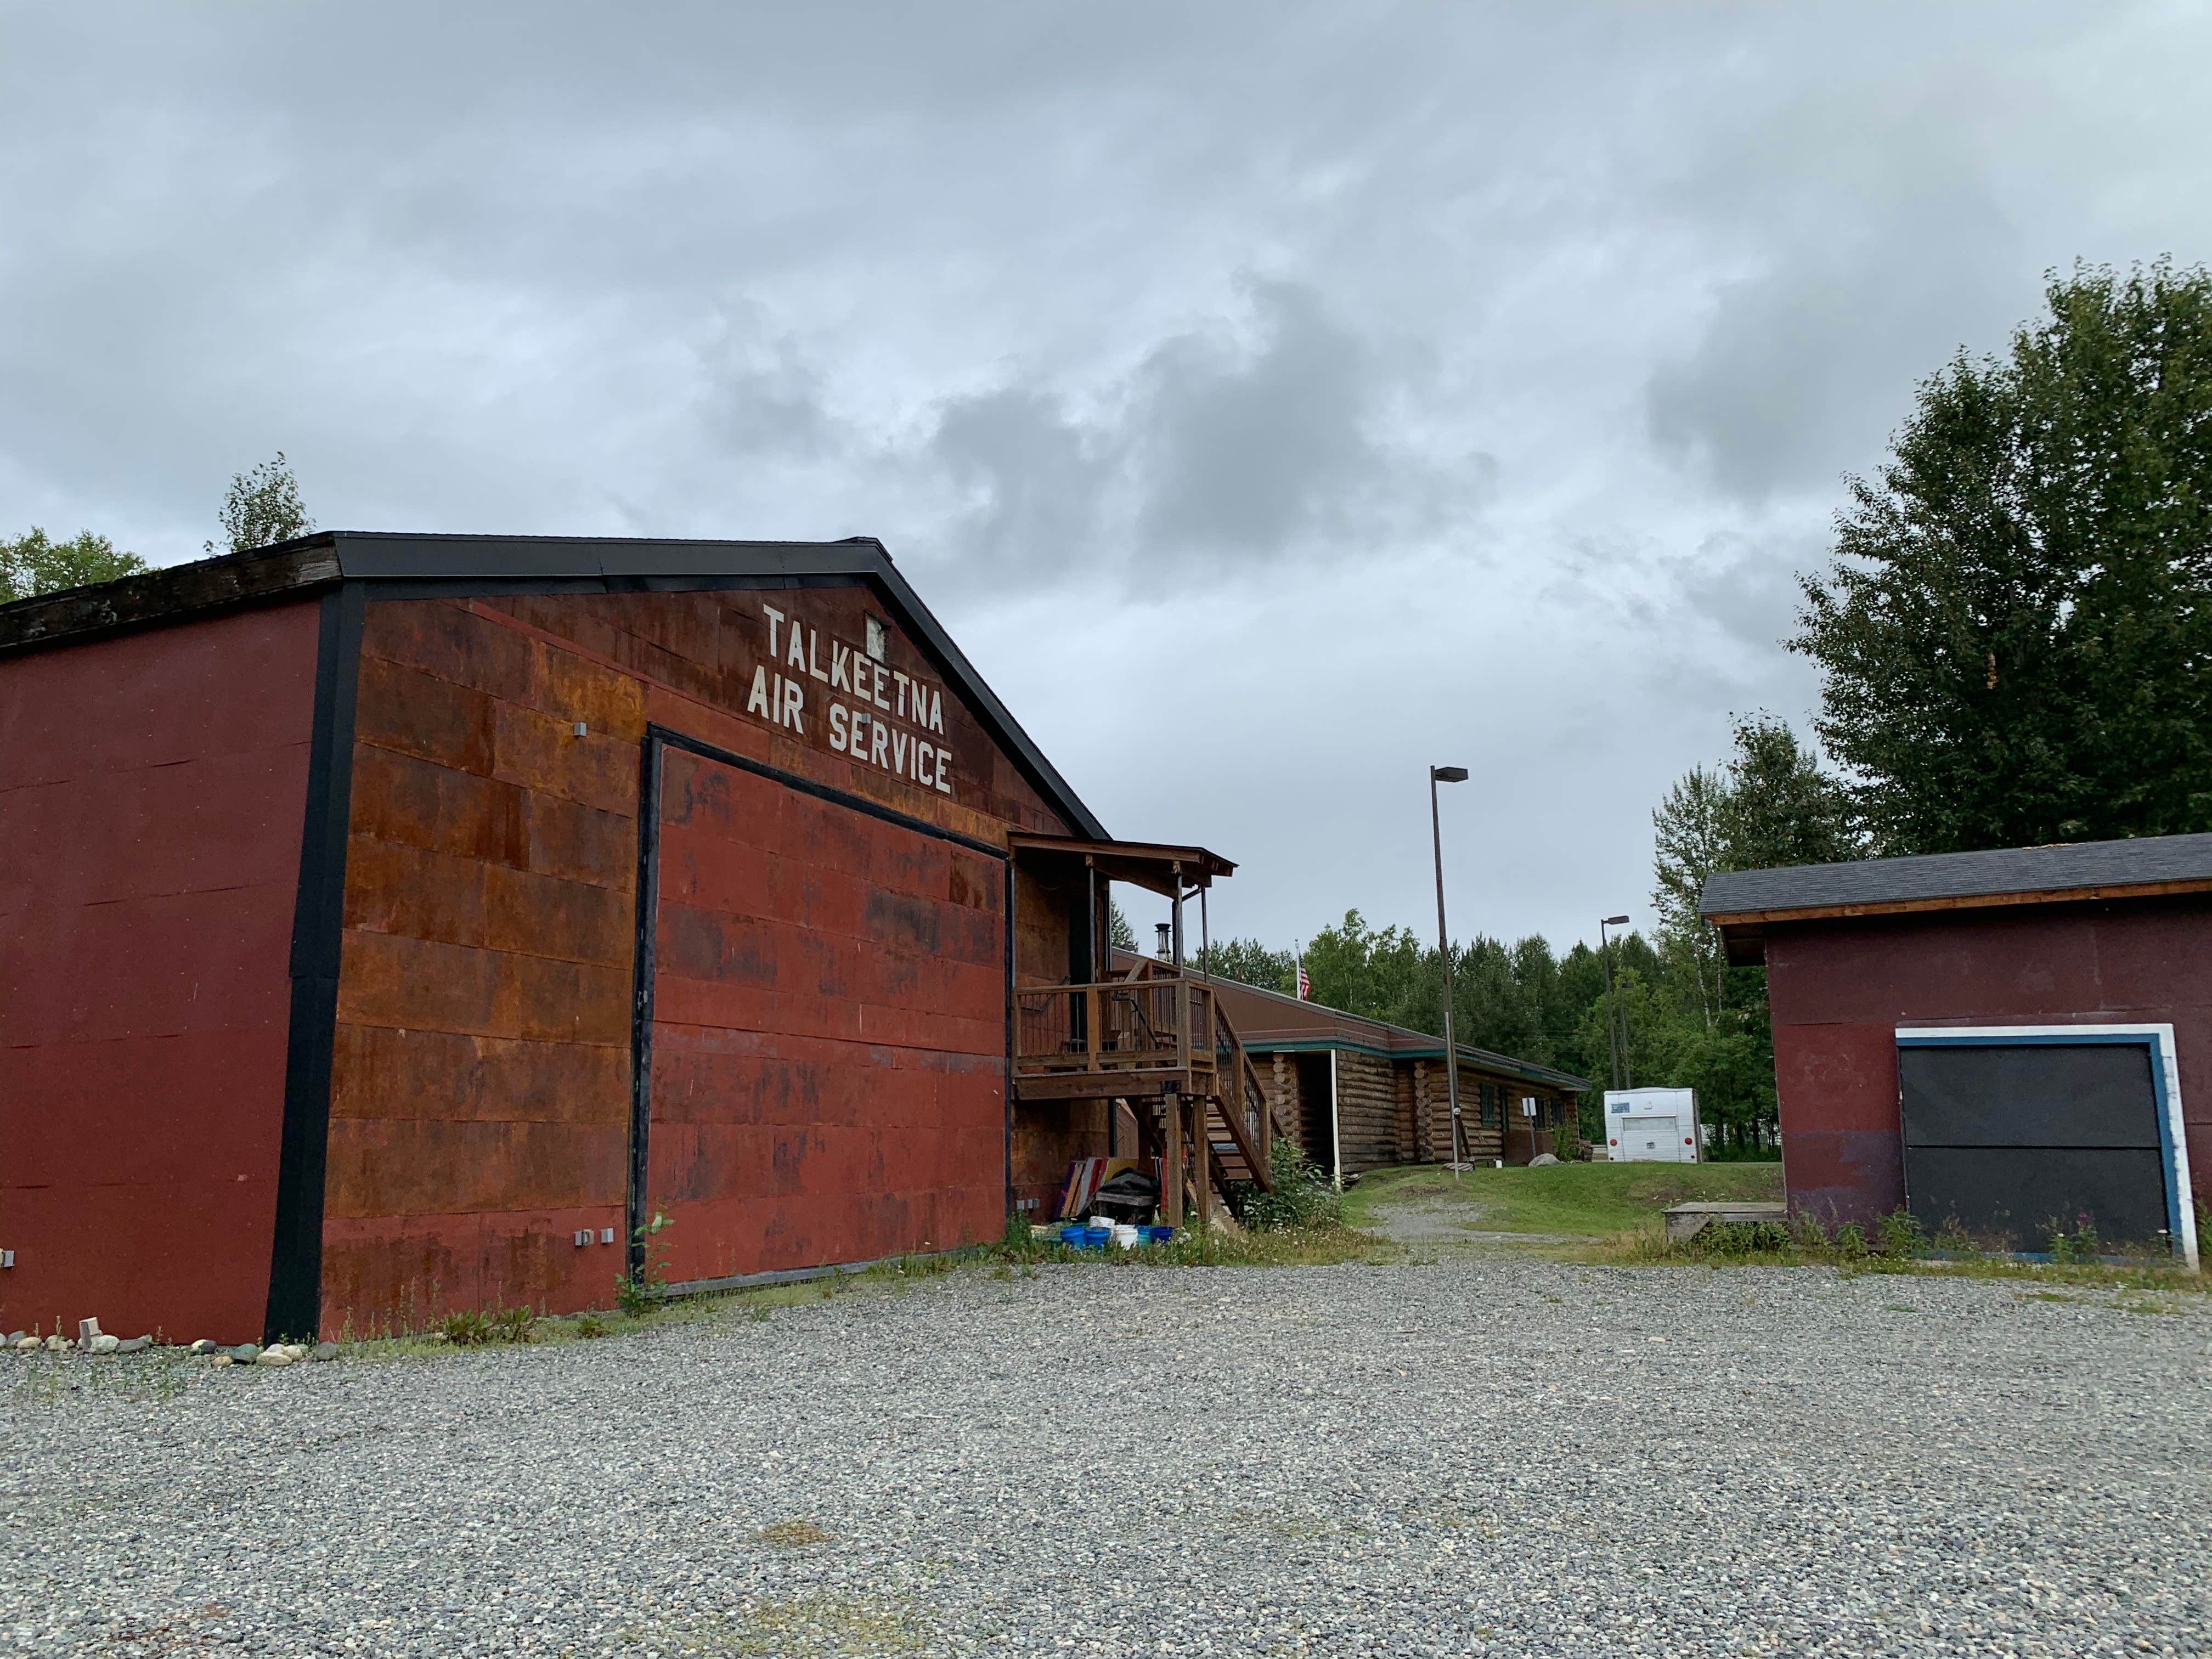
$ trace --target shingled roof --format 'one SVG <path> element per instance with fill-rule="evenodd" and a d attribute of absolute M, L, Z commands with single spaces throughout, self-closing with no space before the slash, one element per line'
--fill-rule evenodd
<path fill-rule="evenodd" d="M 1756 963 L 1763 958 L 1763 934 L 1766 924 L 1952 908 L 1981 908 L 2212 891 L 2212 834 L 2194 834 L 1855 861 L 1720 873 L 1707 878 L 1700 913 L 1721 930 L 1732 963 Z"/>

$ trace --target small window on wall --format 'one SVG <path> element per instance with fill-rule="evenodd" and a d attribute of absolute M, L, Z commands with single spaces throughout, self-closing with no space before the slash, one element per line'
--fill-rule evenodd
<path fill-rule="evenodd" d="M 866 618 L 866 647 L 867 657 L 880 663 L 887 659 L 888 636 L 885 625 L 879 618 L 871 616 Z"/>
<path fill-rule="evenodd" d="M 1486 1082 L 1479 1085 L 1480 1121 L 1484 1127 L 1498 1127 L 1498 1092 L 1493 1084 Z"/>

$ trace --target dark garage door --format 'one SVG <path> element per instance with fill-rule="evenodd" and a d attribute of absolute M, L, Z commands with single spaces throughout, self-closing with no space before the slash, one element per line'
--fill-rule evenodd
<path fill-rule="evenodd" d="M 2086 1214 L 2103 1241 L 2142 1243 L 2160 1240 L 2167 1223 L 2165 1176 L 2150 1054 L 2146 1043 L 2071 1043 L 1901 1046 L 1899 1052 L 1908 1208 L 1932 1232 L 1954 1218 L 1978 1237 L 2008 1238 L 2020 1249 L 2043 1249 L 2055 1222 L 2072 1231 Z"/>

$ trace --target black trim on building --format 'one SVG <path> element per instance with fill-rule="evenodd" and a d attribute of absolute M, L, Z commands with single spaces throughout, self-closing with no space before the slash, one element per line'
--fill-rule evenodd
<path fill-rule="evenodd" d="M 1006 848 L 891 808 L 866 796 L 842 790 L 753 759 L 662 726 L 648 725 L 648 738 L 779 783 L 801 793 L 1000 860 L 1010 857 Z"/>
<path fill-rule="evenodd" d="M 635 921 L 633 997 L 631 1101 L 625 1212 L 626 1224 L 625 1261 L 631 1279 L 642 1280 L 645 1267 L 652 1058 L 659 880 L 659 842 L 665 738 L 659 728 L 649 726 L 640 750 L 638 863 L 635 884 Z"/>
<path fill-rule="evenodd" d="M 284 1100 L 276 1199 L 276 1219 L 264 1334 L 269 1340 L 319 1335 L 324 1216 L 334 1038 L 341 955 L 356 698 L 363 617 L 362 590 L 349 583 L 323 598 L 299 878 L 289 964 L 291 987 Z"/>

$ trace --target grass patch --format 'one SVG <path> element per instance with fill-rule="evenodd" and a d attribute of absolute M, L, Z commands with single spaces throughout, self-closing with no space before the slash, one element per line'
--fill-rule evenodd
<path fill-rule="evenodd" d="M 1779 1200 L 1783 1195 L 1780 1164 L 1747 1162 L 1693 1164 L 1574 1163 L 1538 1167 L 1474 1168 L 1455 1176 L 1448 1169 L 1431 1164 L 1370 1171 L 1345 1198 L 1345 1222 L 1355 1228 L 1380 1228 L 1382 1211 L 1395 1205 L 1418 1204 L 1425 1208 L 1464 1208 L 1469 1229 L 1510 1233 L 1552 1233 L 1599 1240 L 1645 1225 L 1656 1226 L 1665 1208 L 1689 1200 Z"/>
<path fill-rule="evenodd" d="M 2161 1294 L 2212 1293 L 2212 1277 L 2152 1259 L 2130 1261 L 2042 1261 L 1958 1249 L 1946 1238 L 1932 1243 L 1901 1212 L 1869 1231 L 1850 1224 L 1832 1236 L 1806 1224 L 1743 1225 L 1711 1224 L 1688 1241 L 1671 1243 L 1659 1229 L 1641 1226 L 1592 1246 L 1578 1259 L 1611 1266 L 1828 1266 L 1845 1278 L 1881 1275 L 1979 1279 L 2020 1285 L 2022 1300 L 2073 1302 L 2086 1299 L 2067 1290 L 2135 1292 L 2136 1305 L 2121 1304 L 2126 1311 L 2179 1311 L 2150 1299 Z"/>
<path fill-rule="evenodd" d="M 1130 1268 L 1190 1267 L 1311 1266 L 1398 1260 L 1403 1254 L 1397 1247 L 1365 1232 L 1332 1221 L 1314 1224 L 1246 1229 L 1234 1233 L 1206 1233 L 1188 1224 L 1170 1243 L 1123 1249 L 1110 1245 L 1103 1251 L 1078 1250 L 1056 1241 L 1031 1237 L 1025 1224 L 1012 1227 L 991 1253 L 1001 1265 L 994 1276 L 1010 1276 L 1006 1270 L 1050 1263 L 1079 1264 Z"/>
<path fill-rule="evenodd" d="M 800 1518 L 772 1523 L 759 1529 L 757 1535 L 761 1541 L 776 1549 L 798 1550 L 834 1541 L 836 1534 L 811 1520 Z"/>

